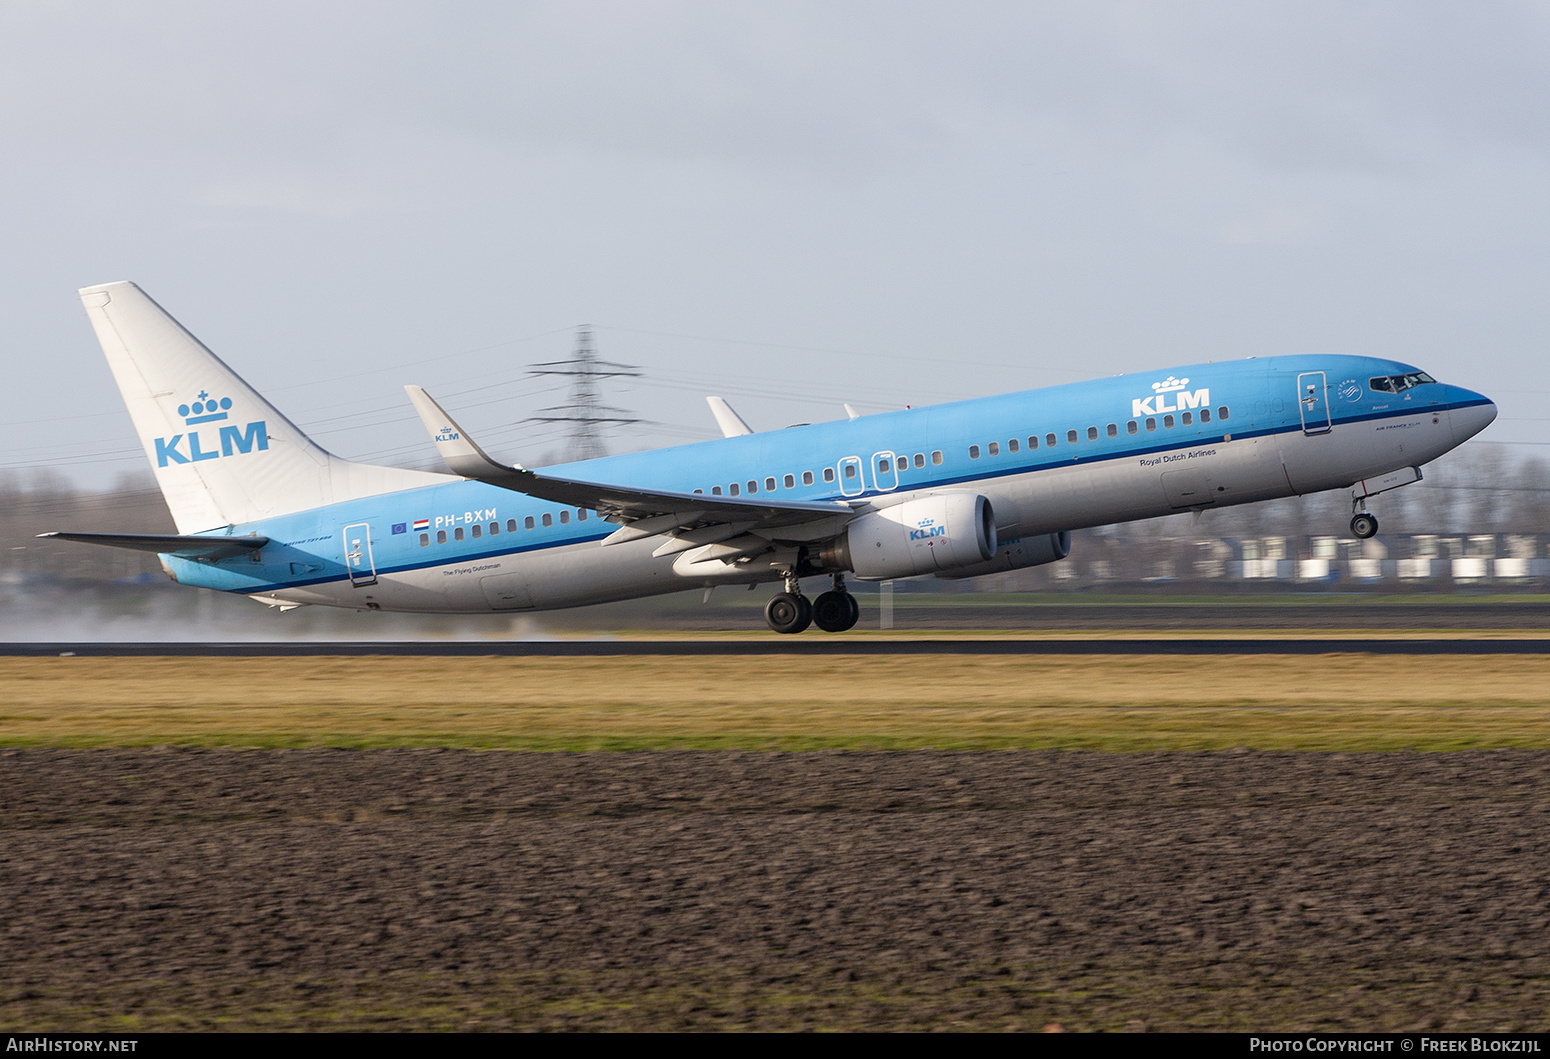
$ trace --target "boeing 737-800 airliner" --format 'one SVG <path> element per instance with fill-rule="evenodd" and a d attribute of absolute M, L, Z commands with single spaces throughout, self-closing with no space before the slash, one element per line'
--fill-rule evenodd
<path fill-rule="evenodd" d="M 461 613 L 555 609 L 728 583 L 784 582 L 765 612 L 777 632 L 849 630 L 859 614 L 844 579 L 966 578 L 1062 560 L 1073 529 L 1336 489 L 1352 489 L 1354 534 L 1370 538 L 1378 529 L 1365 501 L 1376 494 L 1421 479 L 1421 467 L 1483 430 L 1497 414 L 1490 399 L 1392 360 L 1347 355 L 1298 355 L 1194 365 L 753 434 L 719 398 L 711 402 L 727 438 L 534 470 L 493 460 L 422 388 L 406 388 L 451 474 L 347 462 L 318 447 L 134 284 L 120 281 L 79 292 L 179 531 L 177 535 L 57 533 L 47 536 L 154 552 L 178 583 L 247 595 L 283 610 L 311 603 L 368 610 Z M 802 592 L 802 579 L 823 576 L 832 584 L 812 602 Z"/>

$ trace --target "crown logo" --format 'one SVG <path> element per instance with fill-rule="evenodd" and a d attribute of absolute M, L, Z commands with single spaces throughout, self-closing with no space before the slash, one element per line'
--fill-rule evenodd
<path fill-rule="evenodd" d="M 228 397 L 218 399 L 210 397 L 207 391 L 201 390 L 192 404 L 180 404 L 177 410 L 179 415 L 185 417 L 185 424 L 192 425 L 228 419 L 227 411 L 232 407 L 233 401 Z"/>
<path fill-rule="evenodd" d="M 1188 384 L 1190 380 L 1188 378 L 1180 379 L 1170 375 L 1166 380 L 1152 384 L 1152 388 L 1156 393 L 1160 394 L 1184 389 Z"/>

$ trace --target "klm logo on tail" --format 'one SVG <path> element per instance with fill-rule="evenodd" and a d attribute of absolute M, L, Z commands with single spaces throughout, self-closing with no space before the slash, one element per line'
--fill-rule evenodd
<path fill-rule="evenodd" d="M 265 421 L 248 422 L 242 429 L 234 425 L 220 426 L 214 443 L 207 449 L 208 437 L 196 429 L 155 440 L 157 467 L 166 467 L 172 464 L 185 464 L 267 450 L 269 443 Z M 189 427 L 228 420 L 233 401 L 228 397 L 217 399 L 202 390 L 192 404 L 180 404 L 177 411 Z"/>

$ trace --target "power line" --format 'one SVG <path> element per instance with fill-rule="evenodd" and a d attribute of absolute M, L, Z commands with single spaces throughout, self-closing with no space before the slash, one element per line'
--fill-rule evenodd
<path fill-rule="evenodd" d="M 602 380 L 613 378 L 638 378 L 641 374 L 637 367 L 604 360 L 597 355 L 591 329 L 584 326 L 577 331 L 576 347 L 568 360 L 539 363 L 530 369 L 530 375 L 563 377 L 570 380 L 570 398 L 565 404 L 542 409 L 540 415 L 529 417 L 525 422 L 567 424 L 569 436 L 567 459 L 571 461 L 589 460 L 605 455 L 604 437 L 607 427 L 641 423 L 626 410 L 605 405 L 602 400 Z"/>

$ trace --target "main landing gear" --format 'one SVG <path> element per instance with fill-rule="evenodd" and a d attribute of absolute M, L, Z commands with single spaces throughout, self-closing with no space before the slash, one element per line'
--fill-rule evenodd
<path fill-rule="evenodd" d="M 799 581 L 793 573 L 786 576 L 785 591 L 772 597 L 765 607 L 765 617 L 772 630 L 784 634 L 794 634 L 803 631 L 813 623 L 825 632 L 843 632 L 853 627 L 859 619 L 859 604 L 845 588 L 842 575 L 835 574 L 833 580 L 833 590 L 823 593 L 813 602 L 801 594 Z"/>

